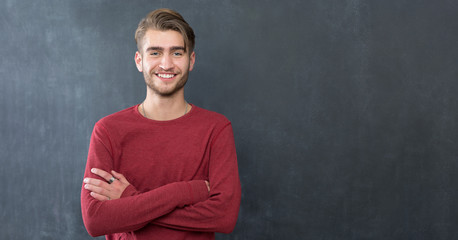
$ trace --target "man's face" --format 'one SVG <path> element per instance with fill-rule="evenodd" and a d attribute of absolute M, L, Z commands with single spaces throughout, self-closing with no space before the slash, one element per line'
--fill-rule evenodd
<path fill-rule="evenodd" d="M 153 30 L 149 29 L 146 33 L 141 42 L 141 53 L 137 51 L 135 57 L 136 65 L 139 71 L 143 73 L 147 86 L 157 94 L 161 96 L 170 96 L 183 89 L 183 88 L 187 81 L 189 72 L 192 70 L 195 60 L 195 53 L 188 54 L 184 46 L 184 41 L 182 36 L 179 32 L 170 30 L 164 31 Z"/>

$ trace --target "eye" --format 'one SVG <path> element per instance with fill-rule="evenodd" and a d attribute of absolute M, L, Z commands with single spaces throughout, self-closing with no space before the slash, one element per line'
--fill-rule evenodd
<path fill-rule="evenodd" d="M 150 55 L 153 56 L 158 56 L 161 54 L 158 52 L 150 52 Z"/>
<path fill-rule="evenodd" d="M 181 52 L 175 52 L 174 51 L 173 56 L 181 56 L 184 54 Z"/>

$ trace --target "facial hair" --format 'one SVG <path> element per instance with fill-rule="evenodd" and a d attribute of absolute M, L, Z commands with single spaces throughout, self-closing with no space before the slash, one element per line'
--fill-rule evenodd
<path fill-rule="evenodd" d="M 146 85 L 156 94 L 163 97 L 169 97 L 173 95 L 177 92 L 181 90 L 186 84 L 188 79 L 189 71 L 186 71 L 181 77 L 178 81 L 173 88 L 161 89 L 157 85 L 156 87 L 155 82 L 153 79 L 155 75 L 155 71 L 154 70 L 149 73 L 148 74 L 145 70 L 143 73 Z"/>

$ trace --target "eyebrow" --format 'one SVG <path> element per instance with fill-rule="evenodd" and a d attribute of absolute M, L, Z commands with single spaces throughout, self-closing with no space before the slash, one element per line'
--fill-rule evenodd
<path fill-rule="evenodd" d="M 160 51 L 164 51 L 164 48 L 163 47 L 151 46 L 153 47 L 148 47 L 146 50 L 146 52 L 150 51 L 154 51 L 158 50 Z M 183 50 L 185 53 L 186 51 L 185 47 L 181 46 L 173 46 L 171 47 L 170 48 L 171 51 L 179 50 Z"/>

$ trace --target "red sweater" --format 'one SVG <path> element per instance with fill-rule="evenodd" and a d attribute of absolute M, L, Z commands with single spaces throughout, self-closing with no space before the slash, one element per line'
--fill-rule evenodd
<path fill-rule="evenodd" d="M 170 121 L 155 121 L 143 117 L 134 106 L 103 118 L 95 124 L 91 139 L 85 173 L 85 177 L 100 178 L 90 172 L 90 168 L 99 168 L 108 172 L 114 170 L 124 175 L 131 184 L 123 193 L 120 199 L 105 201 L 99 201 L 90 196 L 89 191 L 83 188 L 81 192 L 81 201 L 83 221 L 90 235 L 94 236 L 105 235 L 107 239 L 214 239 L 214 232 L 230 233 L 233 229 L 238 215 L 241 193 L 234 140 L 231 124 L 224 116 L 193 105 L 191 111 L 184 116 Z M 209 194 L 204 180 L 209 180 L 211 190 Z"/>

